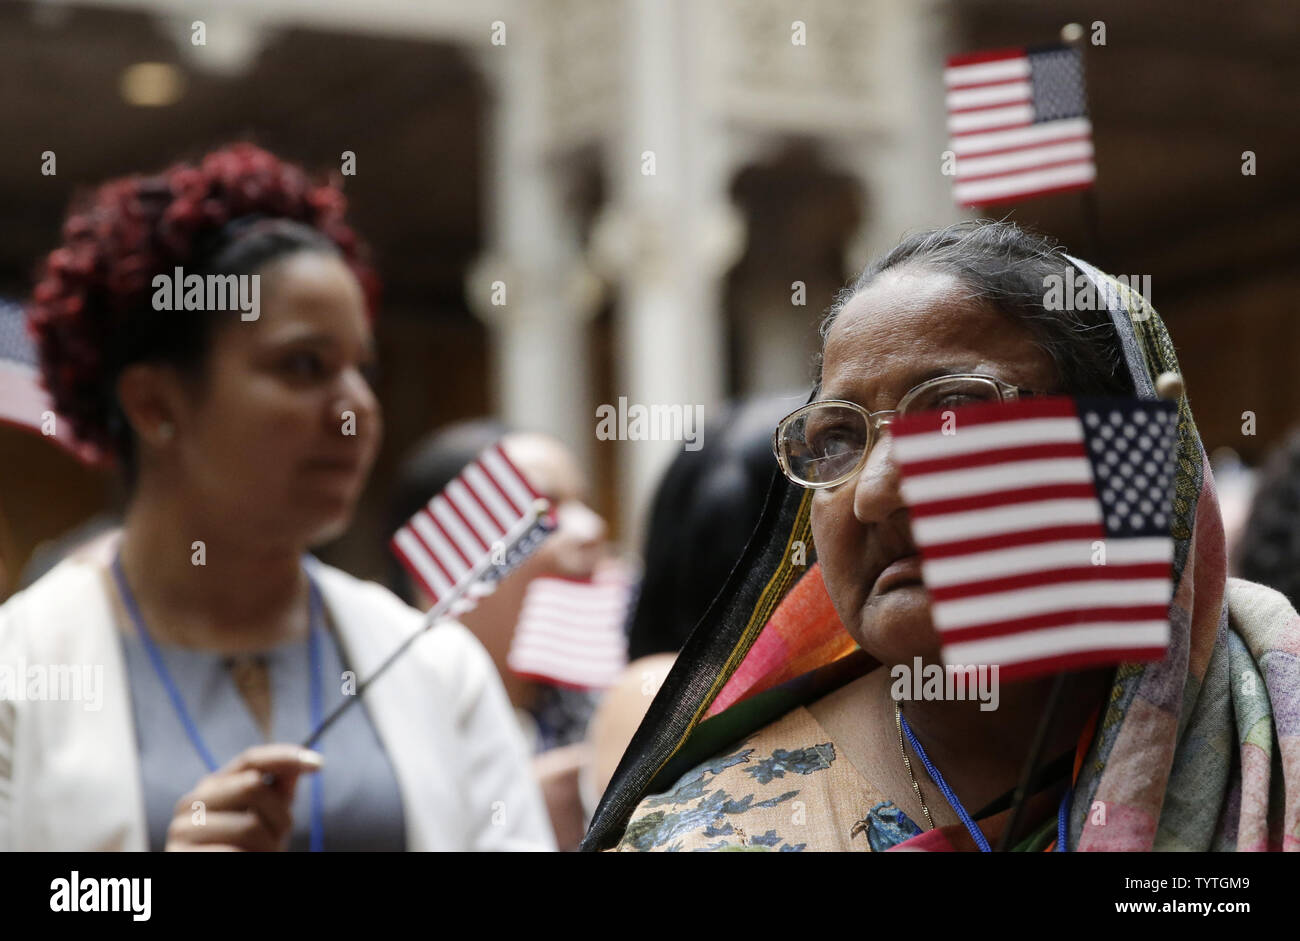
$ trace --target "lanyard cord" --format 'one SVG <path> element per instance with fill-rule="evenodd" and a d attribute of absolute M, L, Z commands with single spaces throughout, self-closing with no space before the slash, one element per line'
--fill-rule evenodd
<path fill-rule="evenodd" d="M 939 787 L 946 799 L 963 823 L 981 852 L 988 853 L 992 851 L 988 841 L 961 804 L 957 797 L 928 757 L 906 721 L 899 712 L 900 722 L 910 744 L 921 760 L 927 772 Z"/>
<path fill-rule="evenodd" d="M 219 766 L 205 742 L 148 630 L 137 602 L 127 583 L 119 551 L 114 557 L 112 571 L 120 595 L 143 646 L 159 679 L 171 700 L 174 710 L 186 733 L 210 773 L 218 770 Z M 320 626 L 322 618 L 322 601 L 314 579 L 309 577 L 309 705 L 311 727 L 318 727 L 323 713 L 323 686 L 321 674 Z M 322 771 L 316 771 L 311 778 L 310 852 L 323 851 L 323 790 Z"/>
<path fill-rule="evenodd" d="M 1066 852 L 1067 822 L 1068 810 L 1073 789 L 1068 786 L 1059 808 L 1058 813 L 1057 841 L 1054 852 Z"/>
<path fill-rule="evenodd" d="M 936 768 L 931 762 L 900 712 L 899 719 L 911 745 L 921 759 L 927 771 L 940 788 L 943 794 L 968 830 L 982 852 L 991 852 L 991 848 L 983 834 L 961 805 L 955 794 L 946 783 Z M 1068 786 L 1058 809 L 1057 841 L 1053 852 L 1067 852 L 1066 843 L 1069 808 L 1073 789 Z"/>

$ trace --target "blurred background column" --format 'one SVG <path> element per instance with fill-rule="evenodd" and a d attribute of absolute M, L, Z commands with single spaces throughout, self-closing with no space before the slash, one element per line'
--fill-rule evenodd
<path fill-rule="evenodd" d="M 553 435 L 570 447 L 585 467 L 590 461 L 595 420 L 591 403 L 588 325 L 600 298 L 600 284 L 583 263 L 576 218 L 564 204 L 560 174 L 547 148 L 546 71 L 543 67 L 542 11 L 524 4 L 506 20 L 503 45 L 480 47 L 479 56 L 492 96 L 487 142 L 488 251 L 470 268 L 466 291 L 473 310 L 491 329 L 491 389 L 494 411 L 508 424 Z"/>
<path fill-rule="evenodd" d="M 723 399 L 728 383 L 724 329 L 720 311 L 723 278 L 743 247 L 743 224 L 727 197 L 728 162 L 725 136 L 710 127 L 706 104 L 714 79 L 706 44 L 718 38 L 708 29 L 707 6 L 682 0 L 624 0 L 621 30 L 625 83 L 621 130 L 607 149 L 607 165 L 613 199 L 596 222 L 591 249 L 597 265 L 617 283 L 616 389 L 630 404 L 678 406 L 693 414 L 698 404 L 707 423 Z M 621 446 L 622 499 L 619 511 L 624 537 L 638 543 L 644 509 L 665 466 L 684 447 L 682 441 L 636 441 Z"/>
<path fill-rule="evenodd" d="M 963 212 L 953 205 L 950 178 L 942 175 L 943 155 L 948 146 L 945 120 L 945 88 L 943 78 L 946 55 L 955 42 L 947 33 L 942 0 L 875 0 L 868 63 L 875 90 L 871 102 L 877 130 L 869 139 L 843 142 L 838 149 L 841 167 L 855 168 L 863 182 L 871 210 L 846 248 L 846 266 L 855 276 L 868 261 L 895 246 L 904 234 L 951 223 Z"/>

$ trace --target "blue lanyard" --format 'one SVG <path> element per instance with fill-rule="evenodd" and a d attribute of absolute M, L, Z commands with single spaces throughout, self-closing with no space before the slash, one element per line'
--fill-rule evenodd
<path fill-rule="evenodd" d="M 1058 811 L 1057 843 L 1054 852 L 1067 852 L 1066 846 L 1067 834 L 1067 818 L 1069 805 L 1072 794 L 1072 788 L 1067 787 Z"/>
<path fill-rule="evenodd" d="M 907 722 L 900 712 L 899 716 L 902 727 L 911 745 L 921 760 L 927 772 L 936 783 L 953 809 L 966 827 L 981 852 L 991 852 L 991 847 L 982 832 L 974 822 L 939 772 L 929 759 Z M 1054 852 L 1066 852 L 1067 816 L 1072 791 L 1068 787 L 1058 810 L 1057 842 Z"/>
<path fill-rule="evenodd" d="M 980 851 L 987 853 L 992 851 L 990 845 L 980 829 L 976 825 L 937 769 L 931 762 L 913 733 L 907 721 L 900 712 L 899 717 L 901 725 L 911 745 L 921 760 L 927 772 L 936 783 L 952 808 L 964 824 Z"/>
<path fill-rule="evenodd" d="M 210 772 L 217 772 L 219 766 L 200 733 L 148 630 L 137 602 L 126 580 L 119 551 L 114 557 L 112 570 L 120 595 L 155 671 L 172 702 L 173 707 L 189 738 Z M 315 581 L 309 576 L 309 634 L 308 641 L 310 670 L 309 687 L 310 722 L 313 729 L 319 726 L 323 713 L 320 636 L 322 616 L 322 602 Z M 310 852 L 323 851 L 323 788 L 322 771 L 311 774 Z"/>

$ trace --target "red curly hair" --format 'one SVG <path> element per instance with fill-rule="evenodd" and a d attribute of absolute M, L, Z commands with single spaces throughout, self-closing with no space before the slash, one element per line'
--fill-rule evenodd
<path fill-rule="evenodd" d="M 314 183 L 303 170 L 250 143 L 237 143 L 207 154 L 196 164 L 177 163 L 154 177 L 135 175 L 106 182 L 87 199 L 75 201 L 63 226 L 63 242 L 45 258 L 28 310 L 28 325 L 38 347 L 44 384 L 77 438 L 105 461 L 129 459 L 132 441 L 116 405 L 115 382 L 124 366 L 143 358 L 140 337 L 168 331 L 156 318 L 177 316 L 172 312 L 154 312 L 149 303 L 152 277 L 196 260 L 196 252 L 230 221 L 254 215 L 294 221 L 317 231 L 336 247 L 362 285 L 371 319 L 378 307 L 379 284 L 358 238 L 345 221 L 346 200 L 335 182 Z"/>

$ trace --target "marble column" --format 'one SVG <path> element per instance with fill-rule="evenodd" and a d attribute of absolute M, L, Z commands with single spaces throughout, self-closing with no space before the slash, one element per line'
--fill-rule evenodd
<path fill-rule="evenodd" d="M 712 126 L 704 105 L 710 80 L 708 61 L 701 48 L 701 7 L 678 0 L 625 0 L 624 11 L 625 106 L 621 131 L 608 150 L 608 171 L 613 198 L 596 222 L 591 251 L 594 264 L 617 285 L 616 394 L 643 405 L 702 406 L 705 423 L 714 416 L 727 388 L 724 325 L 719 311 L 723 277 L 743 246 L 743 222 L 726 199 L 727 143 L 723 128 Z M 682 441 L 627 441 L 620 444 L 621 525 L 630 545 L 638 545 L 650 499 L 665 467 L 683 448 Z"/>

